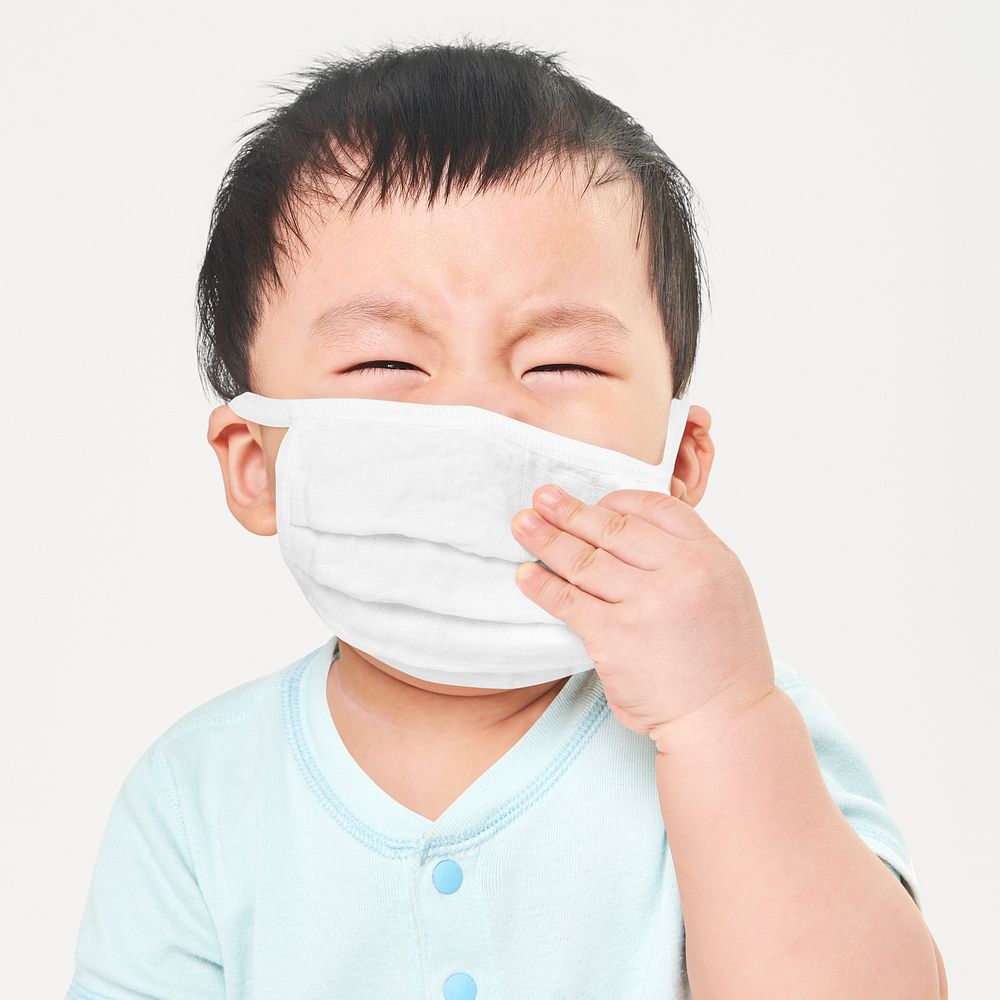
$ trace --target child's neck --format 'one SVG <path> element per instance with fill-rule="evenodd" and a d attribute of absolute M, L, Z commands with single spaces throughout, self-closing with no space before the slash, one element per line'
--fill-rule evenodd
<path fill-rule="evenodd" d="M 357 650 L 340 640 L 338 657 L 333 661 L 331 674 L 332 694 L 354 717 L 382 731 L 389 737 L 395 732 L 411 734 L 425 732 L 449 740 L 475 734 L 485 737 L 518 729 L 524 718 L 536 719 L 563 687 L 568 677 L 527 687 L 497 690 L 438 684 L 411 677 Z"/>

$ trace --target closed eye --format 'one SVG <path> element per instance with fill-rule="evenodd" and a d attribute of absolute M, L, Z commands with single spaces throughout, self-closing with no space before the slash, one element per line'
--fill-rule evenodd
<path fill-rule="evenodd" d="M 600 375 L 602 373 L 586 366 L 571 364 L 567 364 L 561 365 L 556 364 L 550 365 L 539 366 L 528 371 L 546 370 L 557 371 L 561 374 L 565 370 L 573 370 L 582 374 L 595 375 Z"/>
<path fill-rule="evenodd" d="M 408 363 L 386 360 L 363 363 L 347 370 L 345 374 L 357 371 L 392 370 L 418 370 L 415 366 Z M 555 364 L 539 366 L 528 371 L 548 370 L 561 374 L 565 371 L 575 371 L 587 375 L 601 375 L 602 373 L 586 366 L 571 364 Z M 407 366 L 402 368 L 381 368 L 382 365 Z"/>

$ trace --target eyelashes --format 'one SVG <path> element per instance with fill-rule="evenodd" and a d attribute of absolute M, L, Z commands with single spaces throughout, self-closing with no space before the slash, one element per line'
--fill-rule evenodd
<path fill-rule="evenodd" d="M 561 365 L 556 364 L 540 366 L 529 370 L 529 371 L 535 371 L 543 369 L 558 370 L 558 374 L 563 374 L 564 370 L 572 370 L 584 375 L 600 375 L 601 373 L 593 369 L 586 366 L 571 364 L 565 364 Z"/>
<path fill-rule="evenodd" d="M 408 363 L 386 360 L 363 363 L 347 370 L 346 374 L 367 371 L 417 370 L 415 366 Z M 586 366 L 571 364 L 554 364 L 538 366 L 528 371 L 548 370 L 563 375 L 569 371 L 580 374 L 597 376 L 603 373 Z M 398 368 L 388 368 L 378 367 L 383 365 L 406 366 Z"/>

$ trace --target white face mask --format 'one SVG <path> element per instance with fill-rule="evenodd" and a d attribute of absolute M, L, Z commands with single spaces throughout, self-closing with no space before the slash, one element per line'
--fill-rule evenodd
<path fill-rule="evenodd" d="M 630 488 L 667 493 L 690 403 L 672 400 L 662 461 L 655 466 L 615 450 L 560 435 L 491 410 L 468 405 L 411 403 L 370 398 L 278 399 L 245 391 L 227 404 L 238 416 L 262 425 L 288 427 L 276 457 L 276 519 L 281 553 L 313 609 L 332 632 L 352 646 L 413 677 L 440 684 L 503 689 L 540 684 L 594 668 L 581 640 L 569 627 L 522 593 L 514 577 L 519 563 L 538 560 L 514 536 L 510 523 L 518 510 L 532 507 L 532 492 L 544 483 L 553 482 L 590 505 L 614 490 Z"/>

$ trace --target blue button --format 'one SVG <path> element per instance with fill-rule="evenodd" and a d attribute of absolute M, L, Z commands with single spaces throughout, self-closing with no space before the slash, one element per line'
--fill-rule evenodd
<path fill-rule="evenodd" d="M 443 991 L 445 1000 L 474 1000 L 477 993 L 477 987 L 475 981 L 467 973 L 458 972 L 451 975 L 445 980 Z"/>
<path fill-rule="evenodd" d="M 439 892 L 447 894 L 455 892 L 461 885 L 463 878 L 462 869 L 454 860 L 441 860 L 433 869 L 432 880 Z"/>

